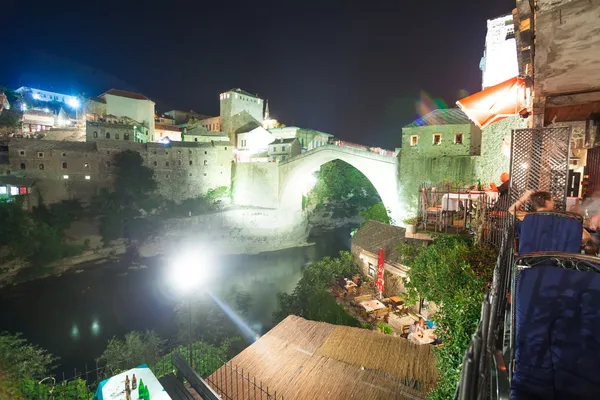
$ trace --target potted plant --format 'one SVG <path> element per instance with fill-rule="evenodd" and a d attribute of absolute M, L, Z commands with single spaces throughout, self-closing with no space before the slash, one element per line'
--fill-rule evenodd
<path fill-rule="evenodd" d="M 408 218 L 403 221 L 406 226 L 406 232 L 411 234 L 415 234 L 416 233 L 416 229 L 417 221 L 418 223 L 417 217 L 410 217 L 412 218 Z"/>

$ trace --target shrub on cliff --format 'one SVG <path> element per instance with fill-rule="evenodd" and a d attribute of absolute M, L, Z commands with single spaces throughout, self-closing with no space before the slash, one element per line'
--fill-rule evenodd
<path fill-rule="evenodd" d="M 279 292 L 277 296 L 278 308 L 273 315 L 274 324 L 279 322 L 291 314 L 306 318 L 337 324 L 341 323 L 345 325 L 359 326 L 358 321 L 346 314 L 345 310 L 336 304 L 339 308 L 335 308 L 327 298 L 335 302 L 328 292 L 329 285 L 337 275 L 350 275 L 359 273 L 359 269 L 354 262 L 350 253 L 342 250 L 338 258 L 325 257 L 318 261 L 311 264 L 304 270 L 301 278 L 292 293 Z M 319 303 L 323 305 L 324 310 L 318 310 Z M 342 312 L 348 316 L 341 316 Z"/>

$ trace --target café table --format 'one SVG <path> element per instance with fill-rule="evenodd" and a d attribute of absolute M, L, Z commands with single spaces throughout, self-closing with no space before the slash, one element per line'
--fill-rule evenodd
<path fill-rule="evenodd" d="M 412 335 L 413 341 L 417 343 L 418 344 L 429 344 L 434 342 L 435 340 L 434 330 L 432 329 L 427 329 L 423 331 L 423 337 L 417 337 L 419 336 L 415 333 Z"/>

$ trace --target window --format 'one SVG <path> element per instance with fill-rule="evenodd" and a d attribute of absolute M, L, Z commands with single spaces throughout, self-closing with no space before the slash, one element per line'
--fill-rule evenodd
<path fill-rule="evenodd" d="M 67 162 L 62 162 L 62 169 L 67 169 Z"/>
<path fill-rule="evenodd" d="M 198 142 L 198 138 L 195 138 L 194 141 L 197 142 Z"/>
<path fill-rule="evenodd" d="M 85 178 L 85 180 L 90 180 L 91 179 L 90 175 L 86 175 Z"/>
<path fill-rule="evenodd" d="M 165 155 L 168 155 L 168 151 L 165 151 Z"/>
<path fill-rule="evenodd" d="M 440 145 L 441 143 L 441 134 L 433 134 L 433 145 Z"/>
<path fill-rule="evenodd" d="M 169 167 L 169 161 L 166 161 L 165 164 L 166 167 Z"/>
<path fill-rule="evenodd" d="M 25 170 L 26 168 L 26 167 L 25 163 L 20 163 L 20 168 L 21 170 Z"/>
<path fill-rule="evenodd" d="M 178 166 L 181 166 L 182 162 L 181 164 L 181 160 L 178 160 L 177 163 Z"/>
<path fill-rule="evenodd" d="M 179 150 L 177 151 L 178 155 L 181 155 L 181 150 Z"/>
<path fill-rule="evenodd" d="M 119 133 L 116 133 L 115 135 L 115 139 L 119 139 Z"/>
<path fill-rule="evenodd" d="M 7 190 L 6 186 L 0 186 L 0 194 L 7 194 Z"/>
<path fill-rule="evenodd" d="M 207 151 L 205 151 L 204 153 L 206 156 L 207 152 Z"/>
<path fill-rule="evenodd" d="M 207 160 L 204 160 L 204 166 L 207 166 L 208 164 Z"/>
<path fill-rule="evenodd" d="M 107 155 L 110 155 L 110 151 L 107 151 Z"/>
<path fill-rule="evenodd" d="M 44 170 L 44 164 L 40 163 L 38 166 L 39 170 Z"/>
<path fill-rule="evenodd" d="M 124 133 L 124 140 L 126 141 L 130 140 L 130 136 L 129 133 Z"/>
<path fill-rule="evenodd" d="M 12 186 L 10 188 L 10 193 L 13 197 L 14 196 L 18 195 L 18 187 Z"/>
<path fill-rule="evenodd" d="M 27 187 L 19 187 L 19 194 L 22 195 L 26 195 L 27 193 Z"/>
<path fill-rule="evenodd" d="M 153 156 L 154 155 L 158 154 L 157 153 L 156 150 L 152 151 Z"/>
<path fill-rule="evenodd" d="M 42 158 L 44 157 L 44 153 L 42 152 L 38 152 L 37 154 L 38 158 Z"/>
<path fill-rule="evenodd" d="M 169 178 L 170 177 L 169 174 L 166 174 L 166 178 Z"/>
<path fill-rule="evenodd" d="M 69 179 L 69 175 L 63 175 L 63 179 L 66 180 L 68 180 Z"/>
<path fill-rule="evenodd" d="M 189 174 L 190 178 L 192 175 L 191 171 Z"/>
<path fill-rule="evenodd" d="M 193 162 L 191 159 L 189 162 L 190 167 L 192 165 L 193 163 Z"/>
<path fill-rule="evenodd" d="M 84 163 L 84 168 L 89 168 L 89 163 Z"/>
<path fill-rule="evenodd" d="M 368 272 L 369 276 L 374 277 L 375 275 L 375 270 L 374 266 L 370 263 L 369 264 L 368 263 L 369 267 L 369 268 Z"/>
<path fill-rule="evenodd" d="M 153 164 L 155 166 L 157 166 L 157 161 L 154 161 Z"/>
<path fill-rule="evenodd" d="M 463 133 L 456 133 L 454 143 L 457 144 L 463 144 Z"/>
<path fill-rule="evenodd" d="M 109 168 L 111 167 L 111 165 L 110 161 L 107 161 L 105 164 L 106 167 Z"/>
<path fill-rule="evenodd" d="M 21 150 L 20 152 L 19 150 L 19 155 L 22 156 L 26 155 L 25 154 L 25 151 Z"/>
<path fill-rule="evenodd" d="M 97 131 L 94 131 L 93 134 L 93 138 L 98 138 L 98 134 Z"/>
<path fill-rule="evenodd" d="M 111 137 L 109 132 L 106 132 L 105 137 L 106 139 L 110 139 Z"/>
<path fill-rule="evenodd" d="M 204 176 L 207 176 L 207 173 L 204 173 Z"/>
<path fill-rule="evenodd" d="M 276 146 L 273 147 L 273 152 L 276 152 Z"/>
<path fill-rule="evenodd" d="M 418 142 L 418 135 L 411 135 L 410 138 L 410 146 L 412 147 L 417 146 Z"/>
<path fill-rule="evenodd" d="M 285 152 L 286 150 L 286 146 L 282 146 L 281 150 L 282 148 L 282 152 Z"/>
<path fill-rule="evenodd" d="M 227 147 L 225 147 L 224 150 L 227 150 Z"/>
<path fill-rule="evenodd" d="M 63 152 L 62 155 L 62 157 L 66 157 L 66 153 Z"/>

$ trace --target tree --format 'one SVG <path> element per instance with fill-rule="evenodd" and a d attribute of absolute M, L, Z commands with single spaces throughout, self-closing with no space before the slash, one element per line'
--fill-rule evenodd
<path fill-rule="evenodd" d="M 410 303 L 423 297 L 441 306 L 433 318 L 439 325 L 437 334 L 444 344 L 444 348 L 436 349 L 436 362 L 441 376 L 436 388 L 427 398 L 438 400 L 452 398 L 460 375 L 460 368 L 464 354 L 477 327 L 479 320 L 484 291 L 491 282 L 494 264 L 497 254 L 495 250 L 487 247 L 474 245 L 471 239 L 455 236 L 437 237 L 432 244 L 426 247 L 418 247 L 402 244 L 399 249 L 404 250 L 403 263 L 410 267 L 408 274 L 409 279 L 404 282 L 408 292 Z"/>
<path fill-rule="evenodd" d="M 316 209 L 325 208 L 344 213 L 344 216 L 356 215 L 359 211 L 369 207 L 380 201 L 380 199 L 377 192 L 371 183 L 362 173 L 352 166 L 340 160 L 335 160 L 321 166 L 317 176 L 317 182 L 311 191 L 308 195 L 308 204 L 314 205 Z M 334 208 L 341 203 L 343 203 L 343 208 Z"/>
<path fill-rule="evenodd" d="M 333 310 L 319 311 L 317 306 L 325 299 L 325 295 L 331 297 L 328 291 L 329 286 L 336 276 L 342 275 L 348 276 L 359 273 L 359 269 L 354 262 L 350 253 L 343 250 L 337 258 L 325 257 L 318 261 L 311 264 L 304 270 L 301 278 L 291 294 L 281 292 L 277 293 L 278 310 L 274 313 L 273 318 L 276 324 L 291 314 L 310 319 L 311 315 L 314 318 L 332 318 L 330 319 L 317 319 L 327 322 L 336 323 L 343 319 L 354 327 L 354 322 L 350 318 L 346 319 L 339 317 L 339 310 Z"/>
<path fill-rule="evenodd" d="M 138 206 L 142 207 L 146 202 L 150 194 L 156 190 L 157 184 L 153 177 L 154 173 L 152 169 L 143 165 L 143 157 L 137 152 L 129 150 L 125 150 L 114 155 L 115 175 L 115 191 L 117 203 L 122 207 L 133 207 Z"/>
<path fill-rule="evenodd" d="M 359 213 L 360 216 L 364 218 L 364 220 L 361 226 L 365 224 L 368 220 L 372 220 L 380 222 L 387 224 L 392 224 L 394 223 L 393 219 L 389 216 L 391 212 L 385 208 L 383 202 L 379 202 L 365 210 Z"/>
<path fill-rule="evenodd" d="M 104 362 L 108 371 L 112 375 L 117 373 L 137 366 L 143 364 L 154 365 L 159 359 L 165 343 L 153 330 L 144 332 L 132 331 L 126 334 L 124 340 L 114 337 L 108 341 L 106 348 L 98 360 Z"/>

